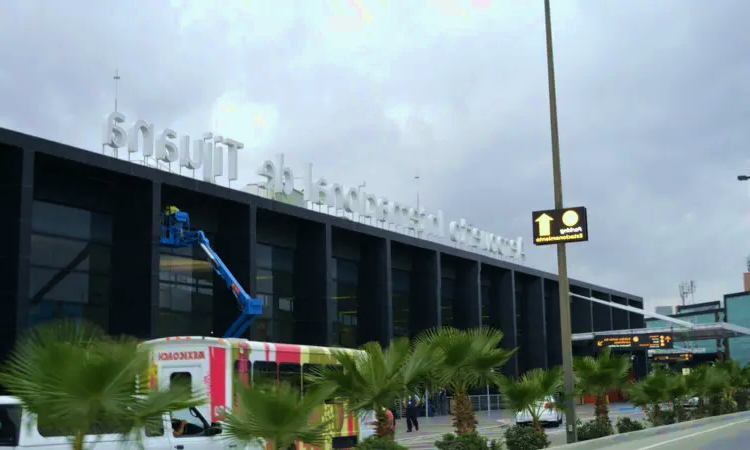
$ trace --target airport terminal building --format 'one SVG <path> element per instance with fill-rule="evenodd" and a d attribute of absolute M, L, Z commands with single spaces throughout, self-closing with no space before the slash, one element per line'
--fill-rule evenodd
<path fill-rule="evenodd" d="M 441 325 L 468 327 L 489 324 L 505 332 L 504 346 L 521 348 L 504 370 L 517 375 L 531 368 L 561 364 L 561 352 L 557 276 L 484 253 L 298 206 L 164 170 L 118 158 L 0 129 L 0 185 L 4 202 L 0 227 L 5 242 L 0 248 L 0 359 L 7 353 L 19 331 L 54 317 L 81 317 L 98 324 L 111 333 L 123 333 L 143 338 L 173 335 L 222 335 L 239 314 L 234 296 L 212 272 L 199 248 L 167 249 L 158 244 L 160 212 L 169 204 L 189 213 L 194 227 L 205 231 L 214 248 L 249 294 L 264 301 L 263 313 L 247 332 L 252 340 L 353 347 L 369 341 L 387 342 L 395 336 L 412 336 L 424 329 Z M 572 332 L 581 333 L 645 327 L 643 315 L 572 297 Z M 643 309 L 643 300 L 638 296 L 571 279 L 571 292 Z M 295 177 L 272 164 L 264 168 L 277 173 L 282 180 Z M 511 241 L 498 241 L 488 245 L 497 252 L 500 244 L 512 249 Z M 577 355 L 594 351 L 589 345 L 576 346 Z M 645 372 L 645 357 L 637 365 L 636 372 Z M 308 194 L 323 185 L 308 186 Z M 362 203 L 377 203 L 366 195 Z M 229 147 L 227 163 L 234 161 Z M 443 219 L 431 217 L 435 226 Z"/>

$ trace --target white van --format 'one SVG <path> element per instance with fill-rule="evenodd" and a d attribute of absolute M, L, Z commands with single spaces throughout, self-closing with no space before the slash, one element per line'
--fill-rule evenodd
<path fill-rule="evenodd" d="M 144 450 L 237 450 L 233 444 L 220 436 L 220 428 L 211 427 L 195 408 L 189 410 L 176 412 L 172 417 L 166 414 L 163 418 L 163 426 L 157 429 L 149 430 L 143 436 Z M 46 450 L 70 450 L 69 437 L 56 433 L 46 432 L 36 422 L 35 417 L 22 408 L 20 401 L 16 397 L 0 396 L 0 449 L 27 449 L 38 448 Z M 125 442 L 120 434 L 87 435 L 87 449 L 91 446 L 97 450 L 118 450 L 130 447 L 131 443 Z M 173 431 L 175 420 L 180 421 L 185 419 L 188 423 L 182 436 L 175 436 Z"/>

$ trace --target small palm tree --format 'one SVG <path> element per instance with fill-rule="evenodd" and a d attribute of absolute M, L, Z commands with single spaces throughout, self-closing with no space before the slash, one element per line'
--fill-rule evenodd
<path fill-rule="evenodd" d="M 239 381 L 236 385 L 237 397 L 237 407 L 225 413 L 223 435 L 241 446 L 266 443 L 276 450 L 282 450 L 293 446 L 296 441 L 316 447 L 324 448 L 328 435 L 328 429 L 330 424 L 321 419 L 320 409 L 325 407 L 325 400 L 331 394 L 331 390 L 313 389 L 301 396 L 298 388 L 291 387 L 288 383 L 254 383 L 250 387 Z"/>
<path fill-rule="evenodd" d="M 708 412 L 712 415 L 718 415 L 733 412 L 736 406 L 732 397 L 733 389 L 731 382 L 732 380 L 730 373 L 725 369 L 720 366 L 708 366 L 705 372 L 701 389 L 704 395 L 708 400 Z"/>
<path fill-rule="evenodd" d="M 19 398 L 25 409 L 36 415 L 38 427 L 60 434 L 71 436 L 71 449 L 83 450 L 86 435 L 104 432 L 128 435 L 130 439 L 139 440 L 145 427 L 162 427 L 164 413 L 202 404 L 205 399 L 193 397 L 188 387 L 154 392 L 136 379 L 146 373 L 150 363 L 150 355 L 134 339 L 109 337 L 101 329 L 86 323 L 65 320 L 44 324 L 26 333 L 17 343 L 0 375 L 0 383 L 13 395 Z"/>
<path fill-rule="evenodd" d="M 619 389 L 626 385 L 628 381 L 631 364 L 630 358 L 624 355 L 620 356 L 613 355 L 610 348 L 605 348 L 597 358 L 589 357 L 579 357 L 574 360 L 574 368 L 579 388 L 583 393 L 594 395 L 596 399 L 595 410 L 595 415 L 598 420 L 610 423 L 607 395 L 608 391 Z"/>
<path fill-rule="evenodd" d="M 377 420 L 376 435 L 380 438 L 393 438 L 393 429 L 386 416 L 385 408 L 390 407 L 403 398 L 408 391 L 413 390 L 414 385 L 437 361 L 438 355 L 425 345 L 413 347 L 406 338 L 399 338 L 391 341 L 386 350 L 374 342 L 363 345 L 363 353 L 334 350 L 333 354 L 342 370 L 337 367 L 325 367 L 308 376 L 309 380 L 315 385 L 334 392 L 334 396 L 346 399 L 348 409 L 356 414 L 374 410 Z"/>
<path fill-rule="evenodd" d="M 437 355 L 434 365 L 428 376 L 434 384 L 447 387 L 453 394 L 454 426 L 458 435 L 475 431 L 477 422 L 468 394 L 469 389 L 489 385 L 497 385 L 499 377 L 498 369 L 507 362 L 517 349 L 509 350 L 498 347 L 504 335 L 501 331 L 486 327 L 467 330 L 460 330 L 450 327 L 444 327 L 426 331 L 417 337 L 416 342 L 417 346 L 425 346 Z"/>
<path fill-rule="evenodd" d="M 526 412 L 531 416 L 532 424 L 538 432 L 543 431 L 540 421 L 540 417 L 545 407 L 541 404 L 547 396 L 554 396 L 562 390 L 563 384 L 561 368 L 557 367 L 549 370 L 539 369 L 533 369 L 523 374 L 518 380 L 508 377 L 499 377 L 498 386 L 503 395 L 505 406 L 515 413 Z M 559 409 L 562 405 L 552 404 L 546 408 Z"/>
<path fill-rule="evenodd" d="M 672 404 L 675 415 L 677 421 L 681 422 L 687 419 L 687 415 L 684 406 L 684 401 L 690 392 L 686 381 L 685 377 L 680 374 L 672 374 L 668 377 L 667 390 L 667 396 Z"/>
<path fill-rule="evenodd" d="M 660 369 L 652 372 L 644 378 L 639 381 L 626 386 L 625 391 L 631 403 L 644 409 L 652 425 L 657 426 L 661 425 L 662 420 L 661 411 L 661 404 L 669 400 L 668 388 L 671 374 L 664 370 Z"/>

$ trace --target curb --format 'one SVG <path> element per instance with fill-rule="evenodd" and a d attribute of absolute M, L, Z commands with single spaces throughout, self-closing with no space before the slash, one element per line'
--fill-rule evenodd
<path fill-rule="evenodd" d="M 711 417 L 702 419 L 663 426 L 622 434 L 617 434 L 610 436 L 571 444 L 567 444 L 557 447 L 581 450 L 599 450 L 607 446 L 627 442 L 637 441 L 637 440 L 656 436 L 693 428 L 698 428 L 706 425 L 734 420 L 742 418 L 750 418 L 750 411 L 742 412 Z"/>

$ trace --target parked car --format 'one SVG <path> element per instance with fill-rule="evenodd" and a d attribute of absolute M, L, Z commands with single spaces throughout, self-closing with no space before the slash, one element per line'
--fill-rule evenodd
<path fill-rule="evenodd" d="M 556 401 L 553 396 L 548 396 L 541 400 L 537 401 L 536 406 L 537 411 L 539 411 L 539 419 L 542 424 L 557 427 L 563 423 L 563 412 L 560 410 L 555 408 Z M 531 414 L 527 411 L 526 411 L 516 413 L 515 422 L 519 425 L 527 425 L 532 423 Z"/>
<path fill-rule="evenodd" d="M 690 397 L 683 400 L 683 407 L 690 408 L 697 408 L 699 404 L 699 398 L 697 397 Z"/>

